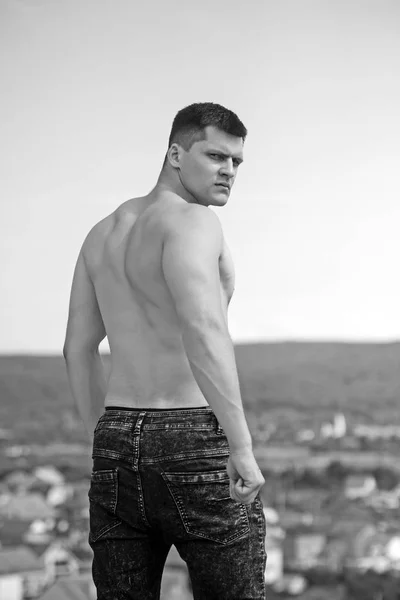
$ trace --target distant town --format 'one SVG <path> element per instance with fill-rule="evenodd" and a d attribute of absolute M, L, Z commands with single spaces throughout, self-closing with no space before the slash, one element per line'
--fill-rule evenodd
<path fill-rule="evenodd" d="M 265 578 L 270 598 L 326 599 L 397 598 L 395 590 L 400 590 L 400 464 L 397 459 L 400 446 L 400 425 L 370 425 L 348 421 L 344 412 L 335 412 L 330 418 L 300 429 L 292 424 L 271 422 L 267 413 L 261 418 L 250 413 L 248 418 L 257 459 L 266 481 L 261 493 L 267 525 L 265 544 L 268 557 Z M 0 429 L 0 446 L 3 454 L 15 466 L 0 473 L 0 599 L 21 600 L 25 599 L 60 600 L 67 597 L 92 599 L 96 597 L 91 575 L 92 553 L 88 543 L 89 515 L 89 447 L 82 443 L 14 444 L 12 430 Z M 168 557 L 163 579 L 162 599 L 190 600 L 192 596 L 186 567 L 174 547 Z M 62 472 L 56 465 L 59 457 L 87 457 L 87 470 Z M 375 589 L 387 595 L 368 596 Z"/>

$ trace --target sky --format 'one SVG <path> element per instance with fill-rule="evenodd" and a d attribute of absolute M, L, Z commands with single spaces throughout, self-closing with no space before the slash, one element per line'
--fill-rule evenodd
<path fill-rule="evenodd" d="M 400 339 L 398 258 L 400 254 L 400 3 L 396 0 L 255 0 L 223 2 L 180 0 L 138 2 L 130 0 L 1 0 L 0 5 L 0 268 L 0 354 L 60 354 L 63 346 L 73 271 L 82 242 L 90 228 L 128 198 L 147 194 L 155 185 L 165 154 L 172 120 L 178 110 L 194 102 L 216 101 L 235 111 L 248 129 L 243 162 L 227 206 L 216 209 L 235 263 L 237 288 L 229 308 L 229 327 L 233 342 L 301 340 L 388 341 Z"/>

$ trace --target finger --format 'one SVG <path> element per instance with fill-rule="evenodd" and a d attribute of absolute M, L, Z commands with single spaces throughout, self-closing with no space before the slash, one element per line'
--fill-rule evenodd
<path fill-rule="evenodd" d="M 248 498 L 249 498 L 248 494 L 244 495 L 240 493 L 239 494 L 233 485 L 232 485 L 230 489 L 230 495 L 231 499 L 240 504 L 247 503 L 249 502 Z"/>
<path fill-rule="evenodd" d="M 234 488 L 231 497 L 234 496 L 235 501 L 236 499 L 242 503 L 246 504 L 250 504 L 253 502 L 257 495 L 258 491 L 258 489 L 250 489 L 246 488 L 242 489 L 238 488 Z"/>
<path fill-rule="evenodd" d="M 246 484 L 245 480 L 241 478 L 235 483 L 234 487 L 237 494 L 238 493 L 243 496 L 244 495 L 248 496 L 249 495 L 254 491 L 255 487 L 254 485 L 251 486 Z"/>
<path fill-rule="evenodd" d="M 236 502 L 240 504 L 245 504 L 243 505 L 249 506 L 254 502 L 255 498 L 256 497 L 250 497 L 242 498 L 244 497 L 239 497 L 235 495 L 232 499 Z"/>
<path fill-rule="evenodd" d="M 236 484 L 231 486 L 231 497 L 236 501 L 247 504 L 251 503 L 257 494 L 257 492 L 254 488 L 250 489 L 245 486 L 240 487 L 240 486 Z"/>
<path fill-rule="evenodd" d="M 231 479 L 230 481 L 230 496 L 232 500 L 236 500 L 236 497 L 234 487 L 234 483 Z"/>
<path fill-rule="evenodd" d="M 230 498 L 236 502 L 248 505 L 252 503 L 257 495 L 259 486 L 249 488 L 249 487 L 245 485 L 244 479 L 240 478 L 236 481 L 230 480 Z"/>

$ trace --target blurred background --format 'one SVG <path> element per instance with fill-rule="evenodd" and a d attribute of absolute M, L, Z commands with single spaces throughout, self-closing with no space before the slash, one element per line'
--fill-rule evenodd
<path fill-rule="evenodd" d="M 215 101 L 235 111 L 249 130 L 242 165 L 227 206 L 217 210 L 236 266 L 236 291 L 229 309 L 229 327 L 235 347 L 243 399 L 266 483 L 261 493 L 269 522 L 267 579 L 271 598 L 296 595 L 300 598 L 397 598 L 400 557 L 398 450 L 400 446 L 399 392 L 400 282 L 398 276 L 400 197 L 400 4 L 395 0 L 257 0 L 224 2 L 97 0 L 1 0 L 0 5 L 0 175 L 1 179 L 0 228 L 1 270 L 0 355 L 0 597 L 9 600 L 36 597 L 53 600 L 70 585 L 88 598 L 90 552 L 81 533 L 87 527 L 88 443 L 72 401 L 61 356 L 73 271 L 80 247 L 91 226 L 129 198 L 148 193 L 156 181 L 163 162 L 172 121 L 177 111 L 194 102 Z M 172 599 L 191 598 L 185 566 L 171 553 L 162 593 Z"/>

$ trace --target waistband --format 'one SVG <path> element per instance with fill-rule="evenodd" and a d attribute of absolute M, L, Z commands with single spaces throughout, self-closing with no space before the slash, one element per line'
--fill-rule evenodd
<path fill-rule="evenodd" d="M 106 406 L 104 412 L 100 417 L 96 428 L 116 425 L 132 429 L 141 428 L 142 424 L 144 429 L 159 428 L 184 428 L 194 426 L 203 428 L 217 428 L 218 433 L 222 433 L 222 429 L 214 412 L 211 407 L 207 406 L 195 407 L 169 408 L 158 409 L 141 407 L 137 408 L 117 406 Z"/>
<path fill-rule="evenodd" d="M 119 411 L 117 412 L 126 411 L 136 413 L 141 413 L 145 412 L 146 414 L 157 413 L 167 414 L 171 412 L 182 412 L 186 414 L 190 414 L 193 410 L 195 413 L 199 411 L 204 411 L 204 414 L 213 413 L 212 408 L 207 406 L 195 407 L 164 408 L 142 407 L 138 408 L 118 406 L 106 406 L 105 409 L 107 411 Z"/>
<path fill-rule="evenodd" d="M 106 428 L 123 430 L 131 432 L 135 435 L 139 435 L 141 431 L 163 429 L 172 431 L 176 430 L 199 429 L 204 431 L 213 430 L 219 435 L 223 435 L 224 432 L 212 408 L 208 406 L 158 409 L 142 407 L 138 408 L 115 406 L 106 406 L 104 412 L 100 417 L 96 426 L 95 431 Z"/>

